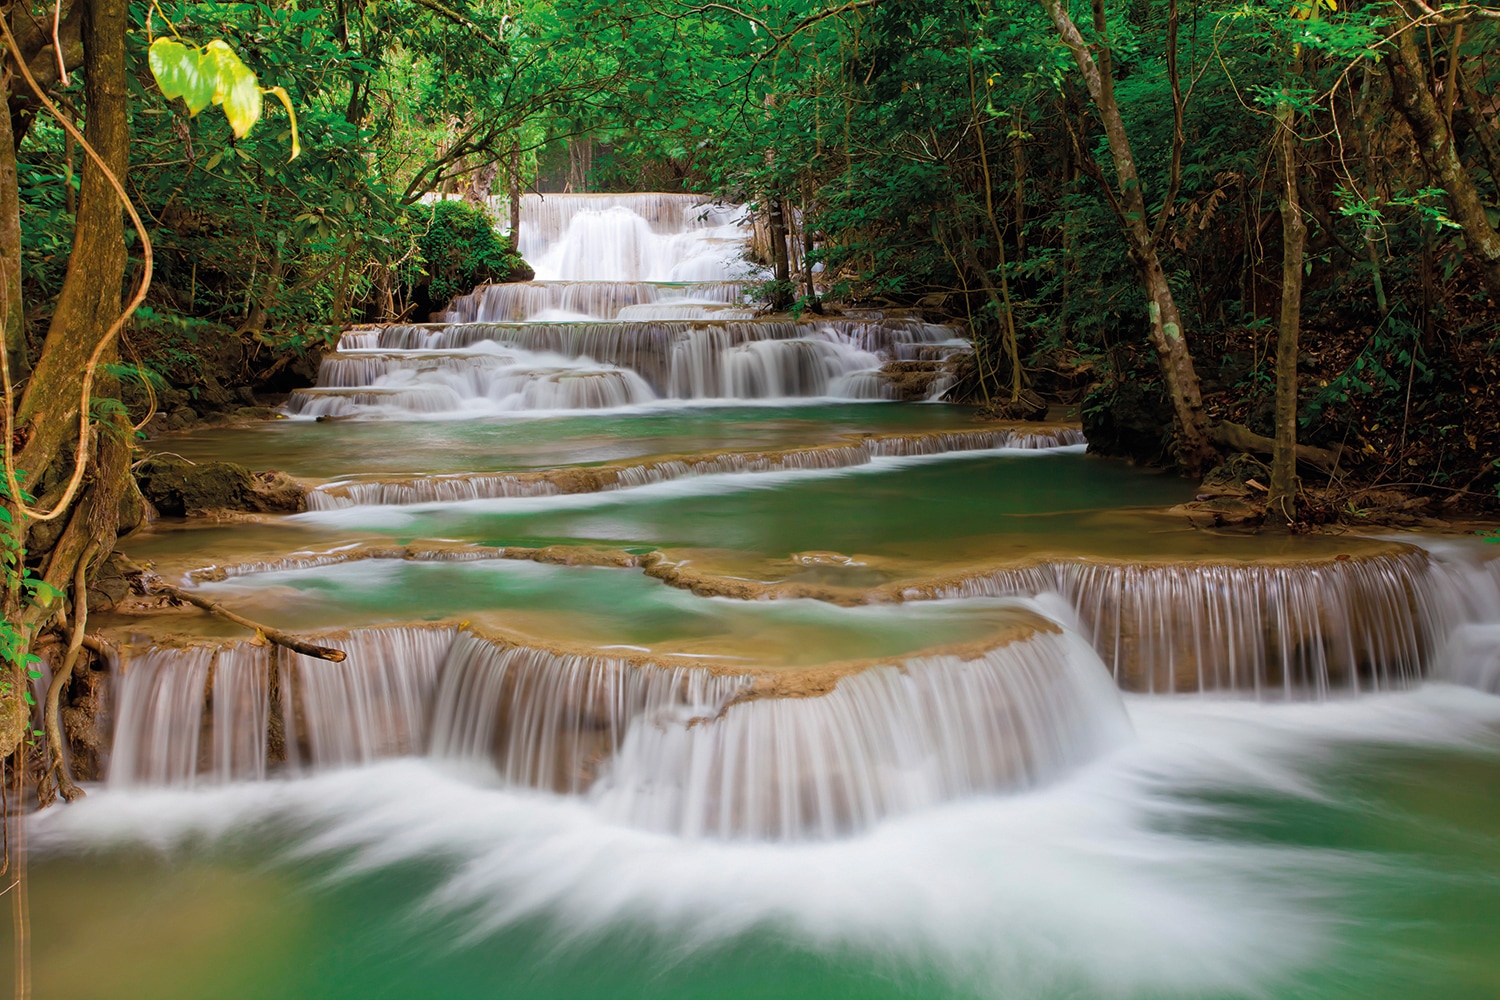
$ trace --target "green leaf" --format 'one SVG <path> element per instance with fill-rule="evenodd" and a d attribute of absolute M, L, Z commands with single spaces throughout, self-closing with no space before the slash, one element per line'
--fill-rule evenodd
<path fill-rule="evenodd" d="M 217 66 L 205 59 L 204 52 L 163 36 L 153 42 L 149 50 L 148 61 L 161 93 L 169 100 L 181 98 L 194 116 L 213 102 L 217 78 Z"/>
<path fill-rule="evenodd" d="M 213 102 L 221 105 L 236 137 L 243 137 L 261 117 L 263 100 L 256 75 L 240 59 L 230 46 L 220 39 L 214 39 L 205 46 L 205 59 L 214 60 L 217 74 Z"/>

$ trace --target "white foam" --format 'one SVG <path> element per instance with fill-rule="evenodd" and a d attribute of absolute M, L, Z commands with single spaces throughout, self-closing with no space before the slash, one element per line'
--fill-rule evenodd
<path fill-rule="evenodd" d="M 335 882 L 409 861 L 448 859 L 453 872 L 427 896 L 423 909 L 433 918 L 456 917 L 468 942 L 504 926 L 544 920 L 561 943 L 613 929 L 659 931 L 680 955 L 757 929 L 788 934 L 811 948 L 859 950 L 894 968 L 916 961 L 938 965 L 971 992 L 986 996 L 1178 994 L 1266 994 L 1296 972 L 1328 959 L 1340 931 L 1334 911 L 1350 878 L 1399 874 L 1336 851 L 1238 843 L 1181 831 L 1183 824 L 1214 815 L 1209 805 L 1180 796 L 1207 789 L 1265 791 L 1309 799 L 1332 794 L 1319 778 L 1331 756 L 1347 756 L 1349 741 L 1495 750 L 1500 699 L 1460 688 L 1432 687 L 1329 705 L 1266 706 L 1233 701 L 1132 699 L 1138 741 L 1051 789 L 1021 795 L 968 800 L 882 823 L 864 836 L 832 843 L 764 844 L 686 840 L 610 824 L 584 801 L 475 786 L 463 772 L 410 759 L 296 781 L 235 785 L 199 792 L 95 792 L 78 804 L 48 810 L 34 819 L 34 846 L 45 853 L 137 843 L 172 851 L 193 840 L 274 830 L 288 858 L 321 857 Z"/>

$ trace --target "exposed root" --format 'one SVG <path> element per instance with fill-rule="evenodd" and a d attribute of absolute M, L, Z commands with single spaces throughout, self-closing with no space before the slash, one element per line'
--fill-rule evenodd
<path fill-rule="evenodd" d="M 85 794 L 72 779 L 64 754 L 63 739 L 59 705 L 62 691 L 71 677 L 84 643 L 87 620 L 87 570 L 101 544 L 97 540 L 89 545 L 78 562 L 74 577 L 74 606 L 70 639 L 67 651 L 61 664 L 54 672 L 48 689 L 44 716 L 47 742 L 52 762 L 38 788 L 38 799 L 51 797 L 48 781 L 55 781 L 57 791 L 70 803 Z"/>

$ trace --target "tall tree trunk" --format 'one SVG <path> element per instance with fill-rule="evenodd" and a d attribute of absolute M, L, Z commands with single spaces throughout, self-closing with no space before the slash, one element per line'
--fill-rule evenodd
<path fill-rule="evenodd" d="M 508 184 L 509 188 L 509 203 L 510 245 L 512 252 L 519 253 L 521 225 L 521 143 L 518 137 L 513 143 L 510 152 Z"/>
<path fill-rule="evenodd" d="M 780 310 L 788 308 L 792 303 L 792 287 L 784 202 L 778 193 L 768 197 L 769 226 L 775 283 L 771 301 L 773 308 Z"/>
<path fill-rule="evenodd" d="M 815 286 L 813 266 L 810 258 L 815 248 L 815 241 L 809 222 L 811 210 L 810 183 L 804 179 L 801 210 L 802 251 L 801 260 L 808 307 L 814 314 L 823 314 L 823 307 Z"/>
<path fill-rule="evenodd" d="M 104 172 L 89 158 L 82 171 L 80 199 L 68 269 L 41 355 L 20 403 L 16 424 L 24 441 L 16 457 L 16 467 L 30 473 L 27 484 L 48 509 L 61 501 L 61 482 L 71 477 L 83 381 L 89 360 L 120 313 L 126 257 L 122 206 Z M 64 594 L 79 575 L 82 561 L 97 551 L 100 561 L 112 550 L 118 529 L 122 495 L 129 489 L 130 427 L 123 419 L 114 416 L 90 427 L 83 451 L 90 472 L 72 504 L 55 519 L 18 524 L 30 556 L 46 555 L 40 578 Z M 82 18 L 87 115 L 86 138 L 114 174 L 123 182 L 129 151 L 128 98 L 125 47 L 129 0 L 87 0 Z M 38 604 L 7 604 L 5 612 L 27 641 L 54 611 Z M 16 698 L 26 685 L 24 678 L 11 687 Z M 104 379 L 99 394 L 114 390 L 112 380 Z M 100 361 L 112 361 L 116 353 L 107 347 Z"/>
<path fill-rule="evenodd" d="M 499 171 L 499 163 L 492 160 L 474 171 L 471 175 L 470 184 L 463 197 L 464 202 L 473 206 L 482 207 L 487 204 L 495 180 Z"/>
<path fill-rule="evenodd" d="M 1155 350 L 1177 421 L 1176 451 L 1179 462 L 1190 473 L 1198 473 L 1217 455 L 1208 434 L 1198 378 L 1185 340 L 1183 324 L 1158 253 L 1156 233 L 1152 230 L 1137 167 L 1112 86 L 1107 42 L 1100 47 L 1101 70 L 1061 0 L 1041 0 L 1058 33 L 1074 57 L 1103 123 L 1119 186 L 1118 196 L 1110 194 L 1145 294 L 1149 338 Z M 1095 11 L 1102 16 L 1102 6 Z"/>
<path fill-rule="evenodd" d="M 9 373 L 13 383 L 19 383 L 29 374 L 29 362 L 26 349 L 24 314 L 21 295 L 21 242 L 16 151 L 9 113 L 0 114 L 0 176 L 0 321 L 3 325 L 5 349 L 8 357 Z"/>
<path fill-rule="evenodd" d="M 1268 503 L 1268 522 L 1273 525 L 1287 525 L 1294 521 L 1297 490 L 1296 461 L 1296 431 L 1298 392 L 1297 366 L 1300 328 L 1300 314 L 1307 229 L 1301 206 L 1296 161 L 1296 114 L 1290 104 L 1284 101 L 1277 115 L 1278 141 L 1282 171 L 1282 188 L 1280 200 L 1283 234 L 1283 253 L 1280 314 L 1277 349 L 1274 442 Z"/>
<path fill-rule="evenodd" d="M 1472 178 L 1460 159 L 1448 121 L 1427 83 L 1427 74 L 1414 34 L 1407 21 L 1398 20 L 1384 29 L 1392 50 L 1386 62 L 1395 104 L 1410 127 L 1426 163 L 1445 192 L 1452 217 L 1463 229 L 1467 251 L 1479 265 L 1486 290 L 1494 303 L 1500 306 L 1500 233 L 1489 222 L 1482 199 Z"/>
<path fill-rule="evenodd" d="M 41 353 L 18 410 L 17 425 L 27 439 L 18 456 L 18 467 L 29 471 L 38 483 L 76 430 L 82 380 L 87 361 L 121 309 L 125 254 L 123 207 L 105 176 L 90 158 L 83 165 L 74 240 L 65 279 Z M 84 18 L 86 123 L 85 137 L 122 183 L 128 166 L 129 135 L 125 40 L 128 5 L 126 0 L 89 0 Z"/>

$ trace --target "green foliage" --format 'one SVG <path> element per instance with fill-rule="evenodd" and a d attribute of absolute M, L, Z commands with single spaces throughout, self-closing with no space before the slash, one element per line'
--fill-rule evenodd
<path fill-rule="evenodd" d="M 170 101 L 181 97 L 192 117 L 211 104 L 221 105 L 236 139 L 245 136 L 261 117 L 263 105 L 262 93 L 272 93 L 282 101 L 289 115 L 291 126 L 292 160 L 300 154 L 295 112 L 284 87 L 261 89 L 255 73 L 246 66 L 230 46 L 221 39 L 213 39 L 201 48 L 187 45 L 180 41 L 163 37 L 155 40 L 150 46 L 148 62 L 162 94 Z"/>
<path fill-rule="evenodd" d="M 34 575 L 25 562 L 25 552 L 20 531 L 13 513 L 11 492 L 5 483 L 0 482 L 0 578 L 9 608 L 30 605 L 47 606 L 64 596 L 53 587 Z M 0 701 L 13 695 L 12 678 L 24 675 L 34 680 L 40 678 L 39 658 L 29 651 L 28 634 L 9 615 L 0 621 Z M 22 692 L 27 705 L 35 705 L 34 699 L 28 687 Z M 23 491 L 20 499 L 25 502 L 34 499 Z M 17 470 L 17 480 L 24 480 L 24 473 Z"/>
<path fill-rule="evenodd" d="M 494 221 L 484 209 L 458 201 L 444 200 L 428 206 L 417 206 L 412 211 L 413 222 L 426 227 L 418 239 L 420 255 L 419 266 L 426 277 L 430 298 L 435 303 L 446 302 L 455 296 L 466 293 L 482 282 L 508 280 L 521 261 L 497 234 Z"/>

